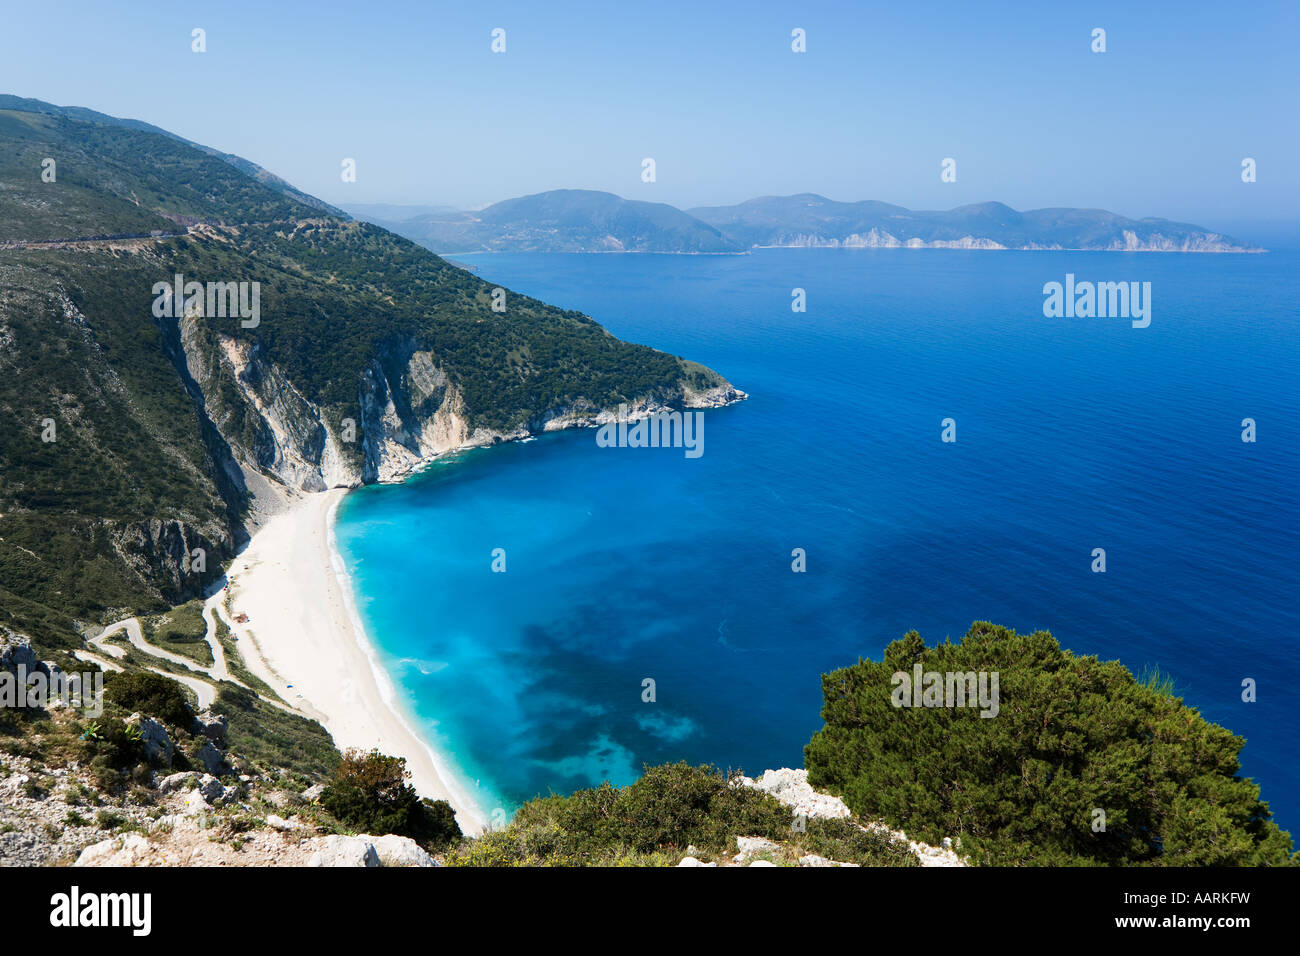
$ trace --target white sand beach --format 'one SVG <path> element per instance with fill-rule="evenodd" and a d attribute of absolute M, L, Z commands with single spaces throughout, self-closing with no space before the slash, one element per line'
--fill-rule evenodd
<path fill-rule="evenodd" d="M 477 835 L 487 819 L 448 770 L 446 761 L 416 733 L 397 697 L 391 680 L 378 664 L 355 610 L 349 583 L 333 547 L 331 527 L 333 512 L 347 491 L 334 488 L 328 492 L 305 495 L 288 510 L 268 520 L 233 563 L 229 572 L 230 622 L 248 668 L 272 686 L 287 702 L 323 723 L 339 748 L 374 748 L 405 759 L 411 783 L 423 797 L 447 800 L 455 809 L 463 831 Z M 209 603 L 224 604 L 225 591 L 211 597 Z M 234 619 L 247 614 L 247 623 Z"/>

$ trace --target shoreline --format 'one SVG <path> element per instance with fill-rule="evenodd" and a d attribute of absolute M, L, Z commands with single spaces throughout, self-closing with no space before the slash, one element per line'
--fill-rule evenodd
<path fill-rule="evenodd" d="M 377 748 L 383 753 L 404 758 L 412 786 L 424 797 L 450 802 L 466 835 L 478 835 L 489 821 L 452 768 L 451 762 L 417 731 L 398 696 L 395 682 L 384 668 L 357 611 L 351 581 L 337 547 L 332 525 L 337 508 L 349 489 L 337 488 L 305 495 L 258 530 L 229 568 L 226 588 L 213 599 L 229 598 L 231 626 L 249 669 L 267 683 L 291 705 L 322 723 L 340 750 Z M 246 624 L 232 620 L 247 613 Z M 256 653 L 248 653 L 250 641 Z"/>
<path fill-rule="evenodd" d="M 339 505 L 352 487 L 336 486 L 322 492 L 292 492 L 284 509 L 268 518 L 227 568 L 224 586 L 208 594 L 204 604 L 216 604 L 250 671 L 270 686 L 288 705 L 322 724 L 340 750 L 377 748 L 383 753 L 404 758 L 412 785 L 421 796 L 449 802 L 465 835 L 477 835 L 489 829 L 489 816 L 472 795 L 479 789 L 418 729 L 420 722 L 398 694 L 398 684 L 384 666 L 356 607 L 356 592 L 337 545 L 333 522 Z M 750 397 L 729 384 L 685 399 L 684 409 L 717 409 L 739 403 Z M 428 456 L 381 479 L 384 484 L 401 484 L 449 454 Z M 489 443 L 460 445 L 455 454 L 504 443 L 534 441 L 539 435 L 526 431 Z M 598 427 L 597 421 L 583 421 L 542 428 L 543 433 Z M 234 620 L 247 614 L 247 622 Z"/>

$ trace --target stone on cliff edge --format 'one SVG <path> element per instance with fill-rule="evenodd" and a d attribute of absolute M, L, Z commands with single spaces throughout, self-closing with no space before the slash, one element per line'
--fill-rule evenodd
<path fill-rule="evenodd" d="M 228 726 L 228 721 L 225 716 L 213 713 L 209 708 L 195 715 L 192 726 L 192 732 L 205 737 L 219 744 L 223 743 L 227 740 Z"/>
<path fill-rule="evenodd" d="M 174 754 L 174 745 L 162 724 L 157 720 L 134 713 L 124 722 L 129 726 L 135 726 L 139 729 L 145 757 L 149 762 L 170 767 Z"/>
<path fill-rule="evenodd" d="M 363 837 L 332 835 L 313 840 L 315 851 L 307 863 L 308 867 L 377 867 L 381 865 L 375 848 L 369 840 Z"/>

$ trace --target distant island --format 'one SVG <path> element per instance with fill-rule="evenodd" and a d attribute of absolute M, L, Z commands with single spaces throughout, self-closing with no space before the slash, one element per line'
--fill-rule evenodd
<path fill-rule="evenodd" d="M 840 202 L 812 193 L 781 197 L 761 197 L 731 206 L 699 207 L 683 211 L 667 204 L 625 199 L 608 192 L 562 189 L 506 200 L 474 212 L 433 206 L 351 205 L 346 211 L 416 242 L 437 253 L 508 252 L 629 252 L 695 254 L 740 254 L 755 248 L 939 248 L 943 249 L 1233 253 L 1264 252 L 1262 248 L 1200 226 L 1158 218 L 1132 219 L 1100 209 L 1053 208 L 1019 211 L 999 202 L 974 203 L 946 211 L 919 211 L 879 201 Z"/>

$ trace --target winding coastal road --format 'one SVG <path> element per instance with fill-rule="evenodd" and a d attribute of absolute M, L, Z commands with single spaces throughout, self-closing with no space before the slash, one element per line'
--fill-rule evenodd
<path fill-rule="evenodd" d="M 206 599 L 202 612 L 206 626 L 205 639 L 212 654 L 213 664 L 206 667 L 188 658 L 148 642 L 145 638 L 138 617 L 128 617 L 113 624 L 86 642 L 98 653 L 82 650 L 74 651 L 74 656 L 79 660 L 97 664 L 106 671 L 123 671 L 123 667 L 109 658 L 120 660 L 125 658 L 127 651 L 121 645 L 106 643 L 110 639 L 124 632 L 130 645 L 143 653 L 183 668 L 191 674 L 180 674 L 157 667 L 144 665 L 149 671 L 182 683 L 196 693 L 198 710 L 206 710 L 215 702 L 218 683 L 230 682 L 255 694 L 261 700 L 289 713 L 301 715 L 305 713 L 279 700 L 269 699 L 230 672 L 224 648 L 217 637 L 217 615 L 235 635 L 234 623 L 230 621 L 221 602 L 226 590 L 221 587 Z"/>

